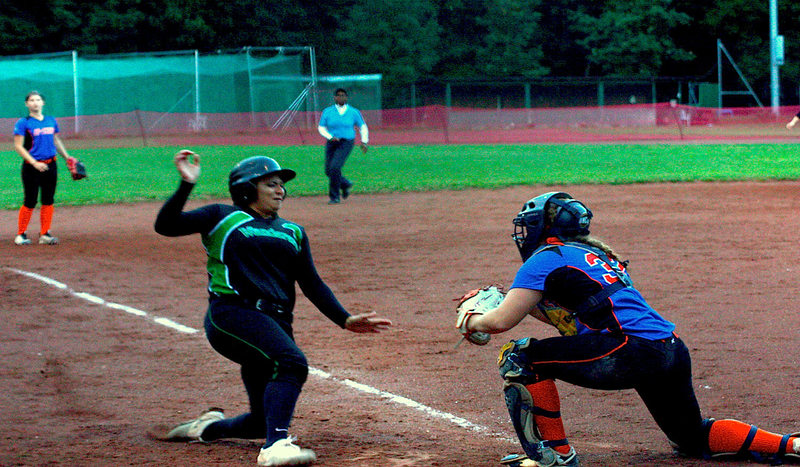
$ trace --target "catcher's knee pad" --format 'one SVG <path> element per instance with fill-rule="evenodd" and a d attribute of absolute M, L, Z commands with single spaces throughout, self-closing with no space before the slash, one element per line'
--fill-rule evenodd
<path fill-rule="evenodd" d="M 567 439 L 548 441 L 543 441 L 534 417 L 535 406 L 529 391 L 521 384 L 507 381 L 504 386 L 505 401 L 510 415 L 511 420 L 522 447 L 527 456 L 542 466 L 553 466 L 559 463 L 561 457 L 552 447 L 567 445 Z"/>
<path fill-rule="evenodd" d="M 512 380 L 526 384 L 536 381 L 537 375 L 531 370 L 526 358 L 523 354 L 524 349 L 528 348 L 535 339 L 527 337 L 519 340 L 512 340 L 505 344 L 501 349 L 498 358 L 498 366 L 501 377 L 507 381 Z"/>

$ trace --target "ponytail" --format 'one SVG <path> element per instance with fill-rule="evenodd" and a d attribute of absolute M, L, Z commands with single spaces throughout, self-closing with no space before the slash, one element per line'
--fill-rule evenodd
<path fill-rule="evenodd" d="M 577 236 L 568 240 L 586 244 L 592 247 L 599 249 L 605 253 L 610 258 L 619 262 L 621 262 L 618 256 L 610 246 L 604 242 L 597 238 L 588 235 L 584 236 Z"/>

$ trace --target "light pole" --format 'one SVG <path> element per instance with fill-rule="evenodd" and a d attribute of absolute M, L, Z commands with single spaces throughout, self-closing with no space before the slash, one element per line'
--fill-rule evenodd
<path fill-rule="evenodd" d="M 772 113 L 775 115 L 779 115 L 780 99 L 779 66 L 784 65 L 784 47 L 783 36 L 778 36 L 777 13 L 777 0 L 769 0 L 770 36 L 770 62 L 771 94 L 771 101 Z"/>

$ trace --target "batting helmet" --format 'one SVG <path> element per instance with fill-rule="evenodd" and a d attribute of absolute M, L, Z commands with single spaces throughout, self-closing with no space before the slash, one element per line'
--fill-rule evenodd
<path fill-rule="evenodd" d="M 295 178 L 296 174 L 293 170 L 281 168 L 277 161 L 269 157 L 263 156 L 255 156 L 240 161 L 231 171 L 229 177 L 229 190 L 234 204 L 239 205 L 245 205 L 253 201 L 257 198 L 256 187 L 256 182 L 260 179 L 267 176 L 276 175 L 280 177 L 284 183 L 289 181 Z"/>
<path fill-rule="evenodd" d="M 531 199 L 524 204 L 521 210 L 513 220 L 514 228 L 513 238 L 520 252 L 523 261 L 527 260 L 537 248 L 542 238 L 554 236 L 564 240 L 568 238 L 580 235 L 588 235 L 592 212 L 582 203 L 572 198 L 569 194 L 562 192 L 549 192 Z M 556 211 L 551 223 L 547 216 L 548 208 L 552 205 L 556 205 Z"/>

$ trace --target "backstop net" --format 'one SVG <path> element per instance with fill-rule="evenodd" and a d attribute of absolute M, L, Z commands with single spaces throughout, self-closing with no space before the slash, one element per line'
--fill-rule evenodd
<path fill-rule="evenodd" d="M 197 51 L 182 51 L 105 55 L 79 55 L 75 52 L 0 58 L 0 118 L 18 118 L 27 114 L 23 98 L 30 90 L 38 90 L 46 97 L 46 113 L 58 118 L 64 133 L 122 135 L 222 129 L 246 129 L 266 126 L 266 114 L 285 111 L 302 92 L 317 80 L 312 47 L 246 47 L 241 49 L 202 54 Z"/>
<path fill-rule="evenodd" d="M 501 87 L 464 83 L 426 94 L 422 88 L 410 94 L 412 105 L 394 109 L 382 108 L 381 75 L 318 76 L 312 47 L 246 47 L 209 53 L 186 51 L 107 55 L 80 55 L 75 52 L 0 58 L 0 132 L 10 136 L 15 120 L 26 115 L 24 96 L 31 90 L 38 90 L 47 98 L 45 112 L 58 118 L 63 135 L 95 144 L 101 139 L 117 138 L 120 144 L 262 144 L 320 144 L 316 129 L 321 109 L 332 104 L 335 88 L 347 88 L 351 104 L 361 110 L 371 130 L 372 144 L 462 144 L 618 141 L 730 138 L 791 138 L 784 125 L 799 108 L 718 108 L 657 102 L 661 97 L 675 94 L 673 82 L 665 92 L 659 92 L 657 81 L 601 83 L 577 80 L 552 80 L 530 83 L 509 83 Z"/>

